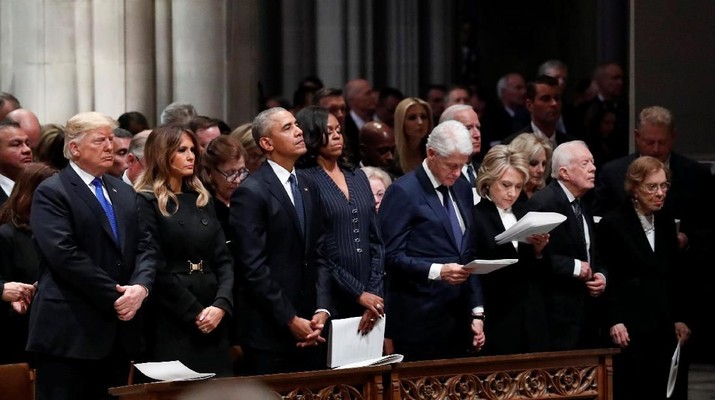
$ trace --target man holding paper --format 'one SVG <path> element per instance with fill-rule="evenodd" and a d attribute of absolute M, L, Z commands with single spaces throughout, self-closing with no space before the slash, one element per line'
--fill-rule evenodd
<path fill-rule="evenodd" d="M 535 211 L 556 212 L 564 215 L 568 218 L 550 233 L 550 242 L 546 249 L 551 261 L 551 270 L 546 279 L 546 297 L 549 328 L 550 346 L 552 350 L 569 350 L 592 347 L 598 344 L 597 315 L 595 308 L 599 305 L 593 298 L 601 295 L 606 287 L 605 273 L 595 262 L 595 239 L 593 218 L 586 206 L 580 200 L 594 185 L 596 167 L 591 153 L 583 141 L 571 141 L 559 145 L 554 151 L 552 161 L 552 182 L 528 200 L 527 209 Z"/>
<path fill-rule="evenodd" d="M 380 208 L 379 222 L 385 244 L 386 254 L 385 268 L 388 275 L 386 337 L 392 339 L 395 352 L 403 354 L 408 361 L 448 358 L 466 356 L 469 348 L 481 349 L 485 342 L 483 330 L 484 312 L 481 289 L 478 279 L 463 268 L 470 236 L 472 193 L 470 185 L 460 178 L 462 169 L 473 151 L 470 136 L 464 125 L 456 121 L 439 123 L 427 139 L 427 158 L 413 171 L 405 175 L 388 188 Z"/>

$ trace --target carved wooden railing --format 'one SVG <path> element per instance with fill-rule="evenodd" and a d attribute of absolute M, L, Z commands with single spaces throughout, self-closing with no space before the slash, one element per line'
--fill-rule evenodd
<path fill-rule="evenodd" d="M 269 399 L 306 400 L 422 400 L 455 399 L 589 399 L 608 400 L 612 398 L 612 356 L 619 351 L 615 349 L 595 349 L 589 350 L 515 355 L 399 363 L 389 366 L 307 372 L 217 379 L 191 382 L 160 382 L 128 386 L 110 389 L 110 393 L 122 399 L 136 400 L 141 399 L 177 399 L 180 394 L 195 390 L 212 390 L 236 394 L 239 388 L 244 388 L 251 383 L 259 382 L 262 386 L 261 394 L 236 397 L 220 397 L 214 394 L 207 397 L 190 397 L 198 399 L 241 399 L 260 400 Z M 387 382 L 389 386 L 385 391 L 382 382 Z"/>
<path fill-rule="evenodd" d="M 612 356 L 618 350 L 608 349 L 528 354 L 403 363 L 395 365 L 391 374 L 391 389 L 387 394 L 387 398 L 393 400 L 474 399 L 500 400 L 505 399 L 595 399 L 604 400 L 612 398 Z"/>
<path fill-rule="evenodd" d="M 183 393 L 206 392 L 207 399 L 238 399 L 255 400 L 274 399 L 297 400 L 371 400 L 384 398 L 383 376 L 388 376 L 391 370 L 390 366 L 381 366 L 355 369 L 318 371 L 217 379 L 187 382 L 158 382 L 120 387 L 110 389 L 110 394 L 126 400 L 150 399 L 154 400 L 177 399 Z M 235 397 L 238 390 L 250 390 L 252 395 Z M 214 396 L 215 392 L 221 392 L 223 397 Z M 255 387 L 254 383 L 259 383 L 261 387 Z M 197 394 L 197 398 L 204 398 Z M 212 392 L 212 388 L 218 389 Z"/>

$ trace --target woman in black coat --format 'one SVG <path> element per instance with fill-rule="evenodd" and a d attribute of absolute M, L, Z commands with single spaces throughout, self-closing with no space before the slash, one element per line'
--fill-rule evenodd
<path fill-rule="evenodd" d="M 548 242 L 548 234 L 531 236 L 528 243 L 513 242 L 497 245 L 494 237 L 513 225 L 525 214 L 517 200 L 529 176 L 528 161 L 524 154 L 512 151 L 505 145 L 494 146 L 486 155 L 478 171 L 477 190 L 482 199 L 473 209 L 473 241 L 470 252 L 472 257 L 478 259 L 518 259 L 518 262 L 493 272 L 480 276 L 485 300 L 485 315 L 489 316 L 484 322 L 486 341 L 484 354 L 509 354 L 544 351 L 547 345 L 545 310 L 540 280 L 545 274 L 546 265 L 541 253 Z"/>
<path fill-rule="evenodd" d="M 160 257 L 153 291 L 150 295 L 150 314 L 147 320 L 147 358 L 151 361 L 179 360 L 192 369 L 204 372 L 214 372 L 220 375 L 231 375 L 232 368 L 229 350 L 228 325 L 225 321 L 233 308 L 233 261 L 209 194 L 198 178 L 196 171 L 198 164 L 198 142 L 192 132 L 179 127 L 159 127 L 149 135 L 145 148 L 145 171 L 137 183 L 139 212 L 143 229 L 149 230 L 159 249 Z"/>
<path fill-rule="evenodd" d="M 0 304 L 0 364 L 24 362 L 31 362 L 31 357 L 25 352 L 28 330 L 28 313 L 35 290 L 35 284 L 39 277 L 40 255 L 33 239 L 29 223 L 31 205 L 34 191 L 40 183 L 56 173 L 55 169 L 43 163 L 32 163 L 25 166 L 20 174 L 9 198 L 0 209 L 0 257 L 0 290 L 3 300 Z"/>
<path fill-rule="evenodd" d="M 676 265 L 678 246 L 676 225 L 672 216 L 661 212 L 669 187 L 670 172 L 664 164 L 655 158 L 645 156 L 634 160 L 627 170 L 625 185 L 630 199 L 604 217 L 598 224 L 599 260 L 609 271 L 608 288 L 604 293 L 607 305 L 607 320 L 612 342 L 622 348 L 622 352 L 614 357 L 614 399 L 665 399 L 670 358 L 678 341 L 684 344 L 689 338 L 690 330 L 683 320 L 683 296 Z"/>

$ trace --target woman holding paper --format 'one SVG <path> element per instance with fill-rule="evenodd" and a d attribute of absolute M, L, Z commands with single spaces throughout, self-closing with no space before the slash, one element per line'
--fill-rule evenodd
<path fill-rule="evenodd" d="M 475 259 L 519 259 L 519 262 L 490 273 L 480 276 L 485 299 L 485 309 L 489 316 L 485 323 L 485 333 L 488 339 L 483 353 L 490 355 L 545 351 L 547 343 L 545 311 L 540 279 L 545 274 L 540 272 L 546 266 L 541 254 L 548 242 L 549 234 L 529 236 L 528 243 L 512 242 L 498 245 L 493 238 L 513 225 L 526 213 L 516 202 L 529 176 L 528 161 L 526 156 L 503 145 L 497 145 L 486 154 L 478 173 L 477 190 L 482 199 L 473 209 L 473 234 L 475 239 L 471 247 L 470 256 Z"/>
<path fill-rule="evenodd" d="M 676 262 L 678 250 L 677 233 L 673 217 L 661 211 L 670 186 L 670 171 L 660 160 L 646 156 L 633 160 L 626 173 L 625 185 L 629 200 L 605 216 L 598 224 L 599 256 L 601 263 L 609 270 L 608 289 L 604 294 L 607 306 L 607 321 L 612 342 L 621 347 L 622 352 L 614 357 L 614 399 L 646 398 L 650 399 L 665 398 L 670 358 L 678 340 L 682 346 L 689 339 L 690 331 L 682 318 L 684 296 L 680 289 Z"/>
<path fill-rule="evenodd" d="M 297 163 L 298 168 L 306 168 L 307 175 L 319 186 L 327 226 L 326 255 L 335 266 L 331 268 L 333 304 L 336 312 L 335 318 L 362 317 L 358 330 L 364 334 L 370 332 L 384 313 L 383 274 L 384 268 L 384 247 L 376 225 L 375 202 L 368 179 L 364 172 L 347 164 L 344 155 L 344 139 L 337 118 L 322 107 L 308 107 L 297 113 L 296 118 L 303 132 L 305 144 L 308 150 Z"/>

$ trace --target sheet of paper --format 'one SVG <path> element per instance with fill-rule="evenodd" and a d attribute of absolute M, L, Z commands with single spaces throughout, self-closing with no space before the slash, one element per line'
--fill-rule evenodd
<path fill-rule="evenodd" d="M 463 268 L 469 270 L 473 274 L 478 274 L 480 275 L 489 273 L 507 266 L 518 262 L 518 259 L 509 259 L 487 260 L 481 260 L 477 259 L 463 266 Z"/>
<path fill-rule="evenodd" d="M 680 342 L 679 340 L 672 357 L 670 369 L 667 386 L 667 398 L 670 398 L 672 396 L 675 386 L 677 378 L 679 364 L 680 358 Z"/>
<path fill-rule="evenodd" d="M 533 212 L 529 212 L 510 228 L 495 237 L 496 243 L 500 245 L 508 242 L 517 241 L 526 242 L 526 238 L 532 235 L 547 233 L 566 220 L 567 217 L 561 214 L 553 212 Z"/>
<path fill-rule="evenodd" d="M 348 364 L 343 365 L 335 368 L 336 369 L 341 369 L 356 368 L 372 366 L 378 366 L 401 362 L 404 358 L 404 356 L 400 354 L 392 354 L 384 356 L 375 359 L 371 359 Z"/>
<path fill-rule="evenodd" d="M 167 361 L 165 362 L 154 362 L 138 363 L 134 365 L 141 373 L 150 378 L 162 381 L 176 381 L 199 380 L 208 379 L 214 377 L 216 373 L 200 373 L 192 370 L 179 361 Z"/>
<path fill-rule="evenodd" d="M 332 320 L 331 330 L 329 338 L 328 359 L 328 367 L 333 368 L 353 363 L 379 358 L 382 356 L 386 317 L 378 319 L 373 328 L 367 335 L 363 335 L 357 331 L 361 317 L 357 317 Z"/>

